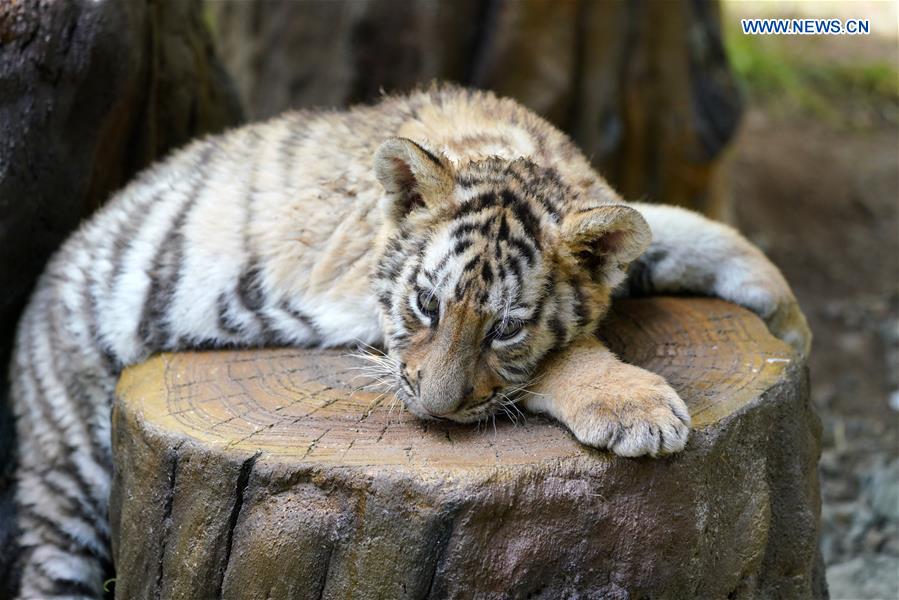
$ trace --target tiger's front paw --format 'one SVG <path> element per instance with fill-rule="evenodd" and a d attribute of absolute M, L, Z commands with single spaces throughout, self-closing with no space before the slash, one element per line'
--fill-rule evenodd
<path fill-rule="evenodd" d="M 597 398 L 586 401 L 567 419 L 565 423 L 581 443 L 594 447 L 608 449 L 620 456 L 633 457 L 646 455 L 657 456 L 681 451 L 685 446 L 690 432 L 690 418 L 686 405 L 674 390 L 660 377 L 652 375 L 649 381 L 641 381 L 620 389 L 602 389 Z"/>

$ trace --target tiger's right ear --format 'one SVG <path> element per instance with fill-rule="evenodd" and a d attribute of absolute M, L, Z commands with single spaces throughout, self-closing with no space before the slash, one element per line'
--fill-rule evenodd
<path fill-rule="evenodd" d="M 624 279 L 627 265 L 644 253 L 652 241 L 652 232 L 644 217 L 635 209 L 624 204 L 615 203 L 599 205 L 581 210 L 565 216 L 560 227 L 564 244 L 568 251 L 595 281 L 601 281 L 613 288 Z"/>
<path fill-rule="evenodd" d="M 382 143 L 375 154 L 374 164 L 376 177 L 387 192 L 386 211 L 389 218 L 398 224 L 413 211 L 424 208 L 433 210 L 445 204 L 454 187 L 452 167 L 448 160 L 443 156 L 430 151 L 409 139 L 394 137 Z"/>

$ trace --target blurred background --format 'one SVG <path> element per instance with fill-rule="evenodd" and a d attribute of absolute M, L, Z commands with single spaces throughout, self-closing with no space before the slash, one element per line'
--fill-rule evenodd
<path fill-rule="evenodd" d="M 45 261 L 71 230 L 140 169 L 193 137 L 300 107 L 342 107 L 444 78 L 515 97 L 569 133 L 608 180 L 628 199 L 680 204 L 736 225 L 779 265 L 796 291 L 816 336 L 810 364 L 813 401 L 822 415 L 822 547 L 832 598 L 896 598 L 899 588 L 899 115 L 899 25 L 896 2 L 760 2 L 684 0 L 101 0 L 48 3 L 37 0 L 0 0 L 0 364 L 6 365 L 16 320 Z M 747 36 L 740 31 L 741 17 L 868 18 L 872 33 L 858 36 Z M 13 437 L 4 391 L 0 395 L 0 548 L 8 548 Z"/>
<path fill-rule="evenodd" d="M 738 134 L 734 139 L 728 177 L 736 225 L 769 255 L 791 282 L 816 338 L 810 359 L 811 395 L 825 426 L 820 471 L 823 504 L 821 545 L 832 599 L 899 598 L 899 215 L 899 83 L 896 2 L 808 2 L 752 3 L 725 1 L 722 7 L 726 46 L 731 66 L 745 93 L 746 107 Z M 739 18 L 791 16 L 871 20 L 870 36 L 746 36 L 741 33 Z"/>

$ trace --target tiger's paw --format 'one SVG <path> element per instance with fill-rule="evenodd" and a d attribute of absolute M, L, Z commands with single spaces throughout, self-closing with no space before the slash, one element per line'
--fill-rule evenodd
<path fill-rule="evenodd" d="M 770 333 L 788 344 L 802 357 L 807 357 L 811 348 L 812 336 L 805 317 L 797 301 L 784 282 L 774 279 L 769 286 L 760 283 L 750 284 L 744 283 L 738 289 L 725 291 L 721 296 L 755 312 L 765 323 Z"/>
<path fill-rule="evenodd" d="M 605 389 L 600 392 L 600 397 L 583 403 L 567 420 L 566 424 L 580 442 L 593 447 L 607 449 L 620 456 L 633 457 L 646 455 L 657 456 L 683 451 L 689 436 L 690 418 L 686 405 L 678 395 L 661 377 L 653 376 L 649 382 L 640 381 L 631 386 L 617 390 Z"/>
<path fill-rule="evenodd" d="M 774 336 L 790 345 L 801 357 L 808 357 L 811 347 L 812 335 L 804 315 L 795 299 L 778 304 L 765 321 L 769 330 Z"/>

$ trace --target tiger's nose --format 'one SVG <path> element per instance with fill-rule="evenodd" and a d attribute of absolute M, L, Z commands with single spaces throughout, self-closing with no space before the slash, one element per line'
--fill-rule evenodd
<path fill-rule="evenodd" d="M 419 401 L 426 412 L 432 417 L 447 417 L 456 412 L 474 392 L 473 386 L 466 384 L 464 375 L 457 373 L 446 373 L 434 374 L 430 371 L 423 370 L 419 379 Z"/>
<path fill-rule="evenodd" d="M 474 391 L 474 386 L 468 386 L 462 391 L 461 399 L 456 402 L 454 406 L 445 408 L 443 412 L 437 413 L 428 410 L 429 415 L 437 419 L 445 420 L 445 418 L 462 409 L 467 407 L 472 403 Z"/>

